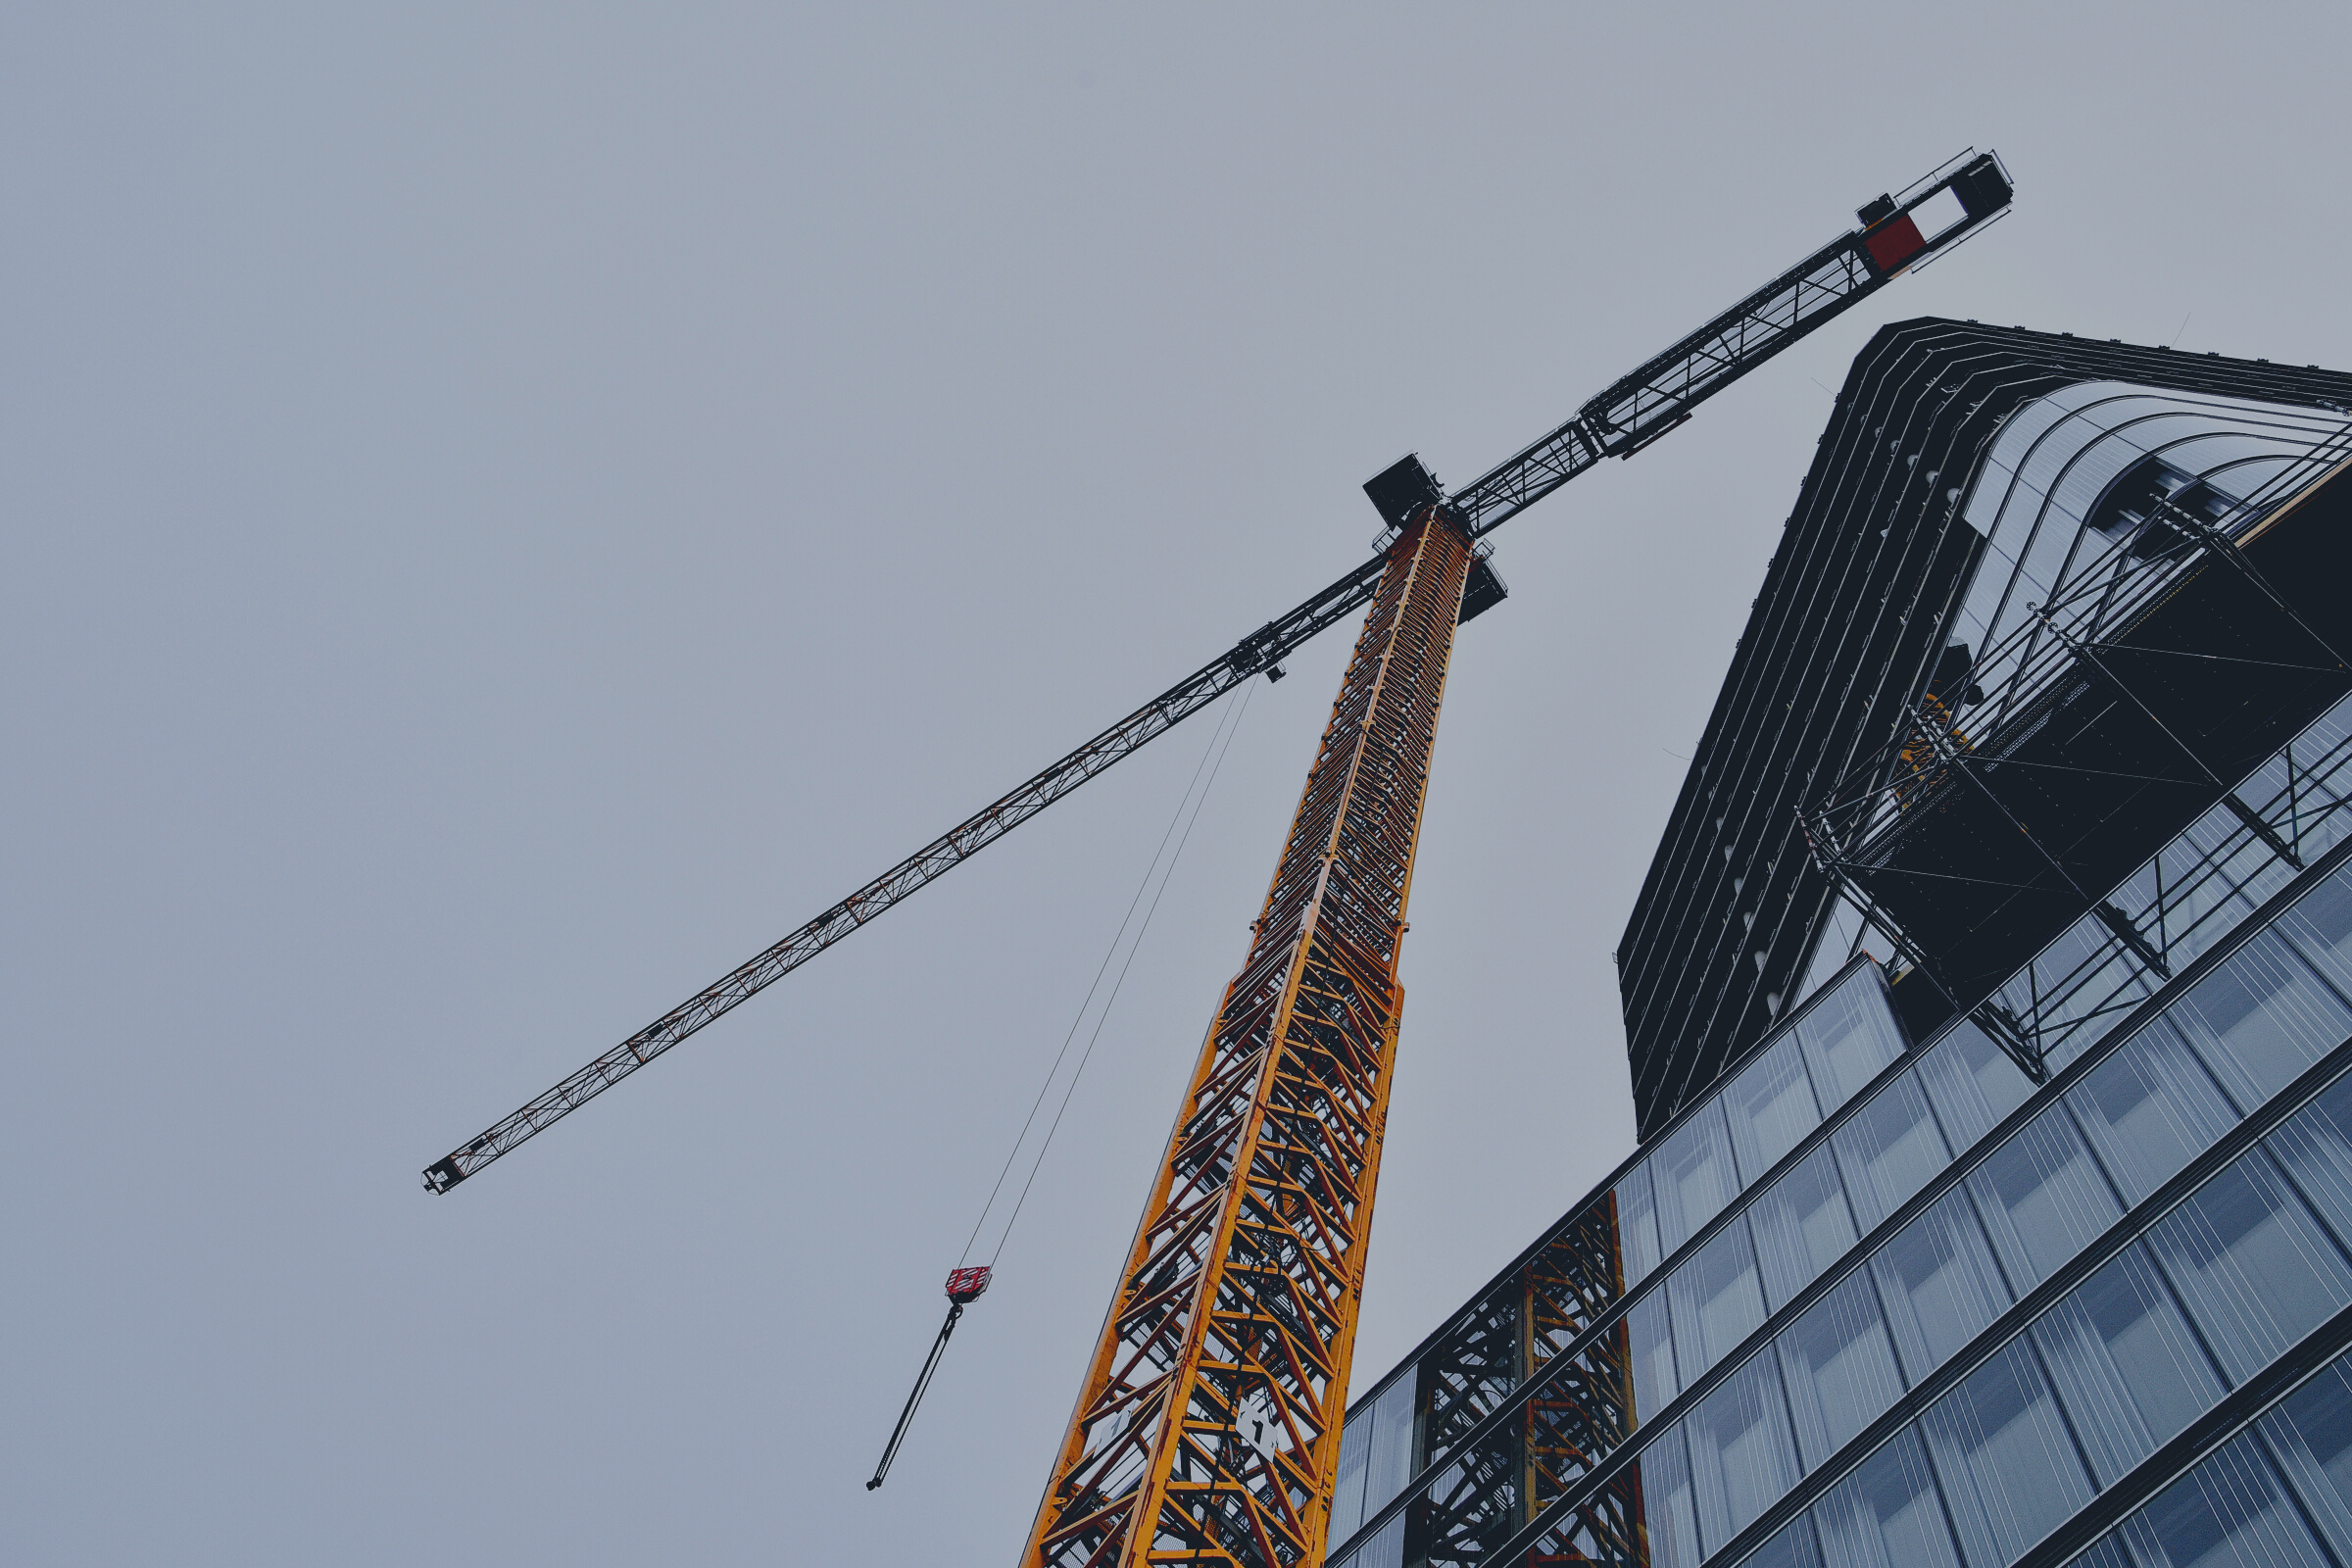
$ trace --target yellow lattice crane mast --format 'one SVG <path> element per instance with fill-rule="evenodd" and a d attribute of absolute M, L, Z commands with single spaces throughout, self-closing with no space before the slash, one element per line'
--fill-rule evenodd
<path fill-rule="evenodd" d="M 1166 1560 L 1295 1563 L 1319 1553 L 1325 1536 L 1402 1003 L 1396 971 L 1417 835 L 1449 654 L 1473 555 L 1469 537 L 1437 507 L 1424 507 L 1394 543 L 1305 786 L 1247 958 L 1211 1023 L 1032 1535 L 1026 1561 L 1051 1565 Z"/>

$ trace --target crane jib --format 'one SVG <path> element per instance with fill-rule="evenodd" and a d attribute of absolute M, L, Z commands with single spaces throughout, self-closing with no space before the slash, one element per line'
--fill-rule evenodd
<path fill-rule="evenodd" d="M 1415 456 L 1396 464 L 1364 487 L 1395 529 L 1417 504 L 1436 504 L 1472 537 L 1481 537 L 1607 457 L 1629 457 L 1684 422 L 1702 402 L 1891 280 L 1964 241 L 2008 208 L 2013 185 L 1996 155 L 1965 153 L 1897 199 L 1884 196 L 1860 209 L 1861 223 L 1589 400 L 1572 418 L 1469 485 L 1446 496 Z M 1257 673 L 1279 678 L 1281 658 L 1371 602 L 1389 558 L 1385 550 L 1045 769 L 793 933 L 423 1170 L 427 1190 L 444 1193 L 1019 824 Z M 1460 618 L 1465 620 L 1503 597 L 1502 583 L 1482 555 L 1474 564 Z"/>

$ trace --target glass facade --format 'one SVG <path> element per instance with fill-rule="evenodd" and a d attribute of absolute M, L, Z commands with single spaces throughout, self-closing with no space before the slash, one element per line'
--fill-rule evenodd
<path fill-rule="evenodd" d="M 2352 1077 L 2310 1093 L 2320 1063 L 2341 1070 L 2352 1030 L 2352 872 L 2328 853 L 2351 831 L 2352 701 L 2346 701 L 2238 788 L 2245 813 L 2218 808 L 2168 844 L 2112 901 L 2160 936 L 2141 951 L 2092 915 L 2051 944 L 2004 991 L 2043 1047 L 2051 1081 L 2038 1086 L 1966 1018 L 1914 1049 L 1875 962 L 1854 961 L 1353 1409 L 1344 1436 L 1330 1562 L 1367 1568 L 1589 1560 L 1668 1568 L 1943 1564 L 2007 1568 L 2331 1324 L 2352 1300 Z M 2129 1568 L 2306 1541 L 2329 1568 L 2352 1568 L 2352 1490 L 2337 1489 L 2328 1515 L 2305 1494 L 2352 1480 L 2352 1378 L 2333 1372 L 2336 1405 L 2313 1404 L 2293 1458 L 2276 1434 L 2295 1399 L 2180 1477 L 2094 1546 Z M 2293 903 L 2254 928 L 2257 908 L 2293 887 Z"/>

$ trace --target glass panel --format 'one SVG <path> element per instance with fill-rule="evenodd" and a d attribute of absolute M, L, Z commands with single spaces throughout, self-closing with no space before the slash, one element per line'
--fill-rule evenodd
<path fill-rule="evenodd" d="M 2289 1176 L 2325 1221 L 2332 1225 L 2339 1241 L 2352 1240 L 2352 1076 L 2346 1076 L 2325 1090 L 2267 1139 L 2264 1146 L 2284 1164 Z"/>
<path fill-rule="evenodd" d="M 2010 1300 L 1964 1190 L 1954 1189 L 1897 1234 L 1873 1260 L 1871 1270 L 1878 1283 L 1902 1363 L 1916 1383 L 2005 1310 Z"/>
<path fill-rule="evenodd" d="M 1902 1054 L 1903 1040 L 1893 1019 L 1875 969 L 1861 969 L 1836 993 L 1823 999 L 1796 1027 L 1825 1114 L 1857 1094 Z"/>
<path fill-rule="evenodd" d="M 2139 1202 L 2211 1144 L 2238 1118 L 2230 1105 L 2175 1033 L 2161 1019 L 2141 1031 L 2089 1073 L 2066 1099 L 2128 1204 Z"/>
<path fill-rule="evenodd" d="M 1373 1423 L 1371 1407 L 1367 1407 L 1345 1425 L 1339 1462 L 1328 1540 L 1333 1543 L 1344 1543 L 1360 1525 L 1363 1515 L 1365 1470 Z"/>
<path fill-rule="evenodd" d="M 1784 1305 L 1852 1246 L 1856 1235 L 1830 1148 L 1819 1147 L 1753 1201 L 1747 1216 L 1757 1250 L 1767 1298 L 1773 1310 Z"/>
<path fill-rule="evenodd" d="M 2167 1489 L 2118 1530 L 2143 1568 L 2332 1568 L 2261 1452 L 2250 1433 L 2220 1449 Z"/>
<path fill-rule="evenodd" d="M 1627 1318 L 1636 1424 L 1651 1418 L 1675 1396 L 1680 1388 L 1669 1328 L 1665 1291 L 1653 1291 L 1628 1310 Z"/>
<path fill-rule="evenodd" d="M 1408 1368 L 1381 1393 L 1372 1409 L 1373 1429 L 1367 1452 L 1364 1516 L 1374 1514 L 1403 1490 L 1411 1475 L 1414 1404 L 1417 1380 L 1415 1370 Z"/>
<path fill-rule="evenodd" d="M 1768 1353 L 1754 1356 L 1714 1391 L 1685 1422 L 1701 1540 L 1709 1551 L 1717 1550 L 1793 1486 L 1799 1476 L 1773 1356 Z"/>
<path fill-rule="evenodd" d="M 1655 1270 L 1662 1258 L 1659 1243 L 1648 1161 L 1637 1165 L 1613 1190 L 1626 1287 L 1629 1291 Z"/>
<path fill-rule="evenodd" d="M 2278 920 L 2276 928 L 2340 989 L 2352 993 L 2352 865 L 2339 870 L 2296 902 Z"/>
<path fill-rule="evenodd" d="M 2120 1207 L 2062 1105 L 2052 1105 L 1988 1157 L 1967 1181 L 2014 1289 L 2022 1295 L 2104 1232 L 2120 1214 Z"/>
<path fill-rule="evenodd" d="M 1866 1234 L 1948 1163 L 1948 1155 L 1915 1073 L 1905 1073 L 1854 1113 L 1832 1137 L 1857 1226 Z"/>
<path fill-rule="evenodd" d="M 1857 1270 L 1802 1314 L 1777 1340 L 1800 1453 L 1808 1469 L 1820 1464 L 1894 1402 L 1904 1390 L 1878 1299 L 1867 1272 Z"/>
<path fill-rule="evenodd" d="M 1642 1506 L 1650 1549 L 1650 1568 L 1697 1568 L 1701 1560 L 1690 1469 L 1682 1427 L 1678 1425 L 1644 1449 L 1638 1460 Z"/>
<path fill-rule="evenodd" d="M 1966 1151 L 2029 1098 L 2034 1085 L 1975 1024 L 1963 1021 L 1922 1058 L 1920 1076 L 1953 1149 Z"/>
<path fill-rule="evenodd" d="M 2244 1381 L 2352 1298 L 2352 1272 L 2303 1205 L 2290 1195 L 2259 1148 L 2221 1172 L 2150 1232 L 2149 1244 L 2233 1383 Z"/>
<path fill-rule="evenodd" d="M 1664 1255 L 1670 1255 L 1727 1205 L 1740 1190 L 1720 1101 L 1710 1101 L 1688 1123 L 1663 1142 L 1648 1163 L 1656 1191 L 1659 1238 Z"/>
<path fill-rule="evenodd" d="M 2322 1372 L 2262 1421 L 2261 1428 L 2293 1487 L 2339 1556 L 2352 1556 L 2352 1376 L 2347 1376 L 2347 1362 L 2341 1359 Z"/>
<path fill-rule="evenodd" d="M 1678 1365 L 1685 1379 L 1693 1379 L 1734 1349 L 1764 1321 L 1765 1309 L 1746 1225 L 1737 1219 L 1670 1277 L 1667 1288 L 1678 1353 Z"/>
<path fill-rule="evenodd" d="M 1911 1428 L 1885 1445 L 1829 1493 L 1813 1509 L 1826 1568 L 1958 1568 L 1958 1559 L 1917 1431 Z"/>
<path fill-rule="evenodd" d="M 1744 1180 L 1751 1183 L 1761 1177 L 1820 1122 L 1820 1117 L 1795 1038 L 1789 1035 L 1760 1056 L 1736 1078 L 1724 1097 L 1736 1153 Z"/>
<path fill-rule="evenodd" d="M 2066 1568 L 2137 1568 L 2124 1544 L 2120 1533 L 2111 1533 L 2072 1560 Z"/>
<path fill-rule="evenodd" d="M 2171 1013 L 2243 1110 L 2252 1110 L 2352 1033 L 2352 1015 L 2294 955 L 2276 929 L 2257 936 L 2180 999 Z"/>
<path fill-rule="evenodd" d="M 2043 1377 L 2023 1342 L 2014 1341 L 1951 1392 L 1923 1419 L 1922 1426 L 1969 1568 L 2003 1568 L 2091 1497 L 2091 1491 Z"/>
<path fill-rule="evenodd" d="M 1811 1521 L 1806 1515 L 1800 1515 L 1741 1561 L 1740 1568 L 1823 1568 Z"/>
<path fill-rule="evenodd" d="M 1350 1556 L 1341 1568 L 1401 1568 L 1405 1529 L 1408 1515 L 1400 1512 Z"/>
<path fill-rule="evenodd" d="M 2225 1389 L 2143 1250 L 2136 1245 L 2101 1268 L 2035 1323 L 2032 1331 L 2100 1486 L 2110 1485 L 2221 1397 Z"/>

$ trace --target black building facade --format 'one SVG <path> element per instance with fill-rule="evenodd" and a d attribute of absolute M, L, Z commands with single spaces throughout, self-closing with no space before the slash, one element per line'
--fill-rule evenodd
<path fill-rule="evenodd" d="M 1619 953 L 1642 1146 L 1349 1410 L 1327 1560 L 1356 1568 L 1584 1562 L 1642 1568 L 2352 1568 L 2352 675 L 2341 589 L 2352 487 L 2352 377 L 1932 319 L 1884 329 L 1858 359 L 1810 470 Z"/>

